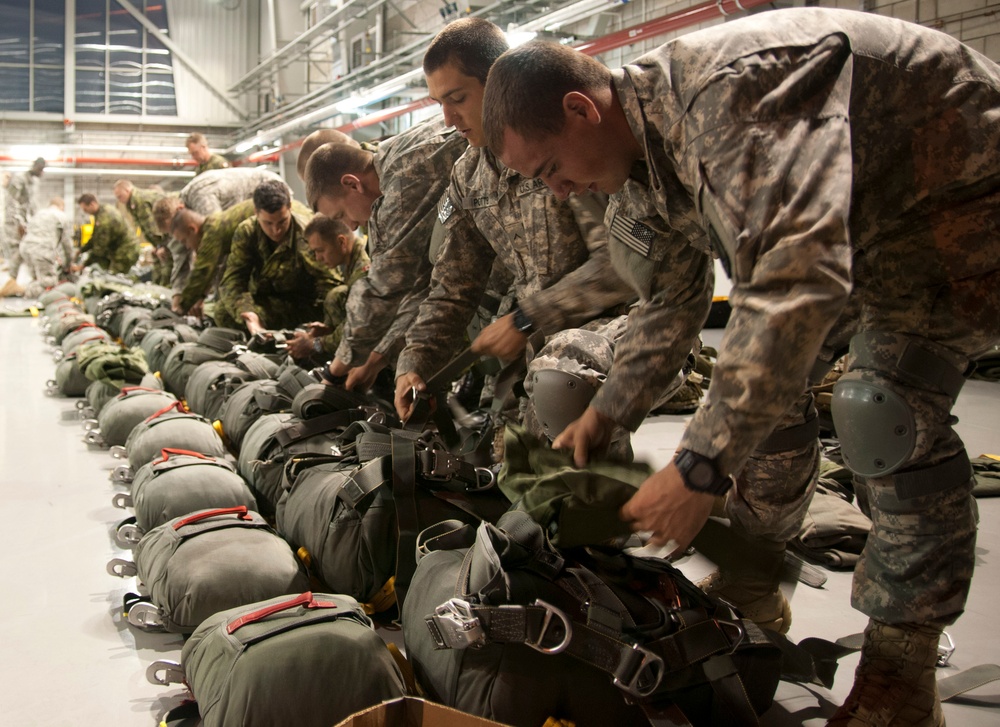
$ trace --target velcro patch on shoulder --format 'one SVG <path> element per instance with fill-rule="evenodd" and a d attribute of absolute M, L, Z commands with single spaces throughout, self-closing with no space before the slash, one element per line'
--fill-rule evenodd
<path fill-rule="evenodd" d="M 438 215 L 438 219 L 441 224 L 444 224 L 451 216 L 455 209 L 450 197 L 446 195 L 439 206 Z"/>
<path fill-rule="evenodd" d="M 649 257 L 652 243 L 656 233 L 652 228 L 635 219 L 615 213 L 611 222 L 611 234 L 631 249 L 644 257 Z"/>

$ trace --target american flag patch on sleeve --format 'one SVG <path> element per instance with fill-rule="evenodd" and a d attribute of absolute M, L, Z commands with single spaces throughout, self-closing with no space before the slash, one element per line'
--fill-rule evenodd
<path fill-rule="evenodd" d="M 644 257 L 648 257 L 655 234 L 653 229 L 639 221 L 616 213 L 611 224 L 611 234 L 630 248 Z"/>

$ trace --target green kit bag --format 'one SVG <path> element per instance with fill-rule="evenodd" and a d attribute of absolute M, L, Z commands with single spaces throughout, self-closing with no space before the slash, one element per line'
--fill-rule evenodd
<path fill-rule="evenodd" d="M 134 547 L 145 533 L 169 520 L 200 510 L 243 506 L 250 510 L 256 510 L 256 501 L 246 484 L 229 461 L 179 449 L 168 448 L 161 451 L 161 457 L 142 466 L 135 475 L 129 495 L 118 493 L 112 499 L 113 505 L 120 508 L 133 507 L 135 515 L 121 522 L 116 528 L 115 538 L 118 545 L 126 549 Z"/>
<path fill-rule="evenodd" d="M 119 393 L 99 411 L 95 427 L 91 428 L 84 437 L 86 443 L 104 447 L 123 446 L 134 428 L 155 413 L 176 404 L 176 397 L 166 391 L 140 386 L 122 387 Z"/>
<path fill-rule="evenodd" d="M 340 595 L 307 592 L 293 597 L 280 597 L 214 614 L 201 624 L 184 645 L 181 664 L 167 661 L 153 662 L 146 673 L 153 684 L 186 683 L 197 704 L 185 704 L 167 714 L 163 723 L 200 714 L 204 727 L 275 727 L 283 724 L 298 727 L 330 727 L 355 712 L 406 694 L 403 677 L 389 649 L 355 599 Z"/>
<path fill-rule="evenodd" d="M 158 456 L 163 448 L 171 448 L 187 450 L 215 457 L 223 457 L 226 451 L 220 436 L 209 421 L 198 415 L 187 413 L 180 402 L 175 401 L 152 414 L 132 429 L 123 449 L 112 447 L 111 452 L 115 457 L 128 456 L 128 470 L 117 468 L 112 472 L 112 481 L 129 482 L 140 467 Z"/>
<path fill-rule="evenodd" d="M 191 633 L 203 621 L 216 612 L 283 595 L 304 592 L 309 586 L 303 567 L 285 541 L 276 534 L 259 514 L 242 506 L 198 511 L 167 522 L 147 532 L 134 549 L 134 563 L 121 559 L 114 559 L 108 563 L 108 572 L 119 577 L 137 576 L 150 595 L 125 594 L 123 610 L 129 624 L 144 630 L 164 630 L 175 633 Z"/>

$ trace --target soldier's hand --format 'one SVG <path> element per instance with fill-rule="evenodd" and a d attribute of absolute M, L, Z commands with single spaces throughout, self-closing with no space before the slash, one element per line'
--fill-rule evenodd
<path fill-rule="evenodd" d="M 198 300 L 190 309 L 186 314 L 195 317 L 200 318 L 203 316 L 204 306 L 204 300 Z"/>
<path fill-rule="evenodd" d="M 332 329 L 328 326 L 320 322 L 310 322 L 303 325 L 312 337 L 322 337 L 332 332 Z"/>
<path fill-rule="evenodd" d="M 331 362 L 329 366 L 329 375 L 336 378 L 346 377 L 350 370 L 347 364 L 343 363 L 340 359 L 335 357 Z"/>
<path fill-rule="evenodd" d="M 709 494 L 696 492 L 688 489 L 675 465 L 671 462 L 668 466 L 657 472 L 643 482 L 638 491 L 621 509 L 620 514 L 623 520 L 629 523 L 634 531 L 647 531 L 651 533 L 650 543 L 659 546 L 676 544 L 670 556 L 680 555 L 688 546 L 704 525 L 710 515 L 715 498 Z"/>
<path fill-rule="evenodd" d="M 366 392 L 371 389 L 378 374 L 386 365 L 385 357 L 378 353 L 373 351 L 363 365 L 351 369 L 348 374 L 344 386 L 346 390 L 355 390 Z"/>
<path fill-rule="evenodd" d="M 588 407 L 580 418 L 570 423 L 555 439 L 552 444 L 553 449 L 573 449 L 575 466 L 582 468 L 587 464 L 590 452 L 606 449 L 611 439 L 615 422 L 592 407 Z"/>
<path fill-rule="evenodd" d="M 426 391 L 426 385 L 422 378 L 416 373 L 410 372 L 397 377 L 394 403 L 397 414 L 403 421 L 407 420 L 412 410 L 414 402 L 413 390 L 422 391 Z"/>
<path fill-rule="evenodd" d="M 297 331 L 293 337 L 287 340 L 287 350 L 293 359 L 300 360 L 309 358 L 315 352 L 314 343 L 314 338 L 304 331 Z"/>
<path fill-rule="evenodd" d="M 240 315 L 243 320 L 250 335 L 253 336 L 265 330 L 260 321 L 258 314 L 254 312 L 243 312 Z"/>
<path fill-rule="evenodd" d="M 528 337 L 514 327 L 512 314 L 500 318 L 483 329 L 472 344 L 471 348 L 474 352 L 485 355 L 492 355 L 504 361 L 512 361 L 522 354 L 526 346 Z"/>
<path fill-rule="evenodd" d="M 165 246 L 160 246 L 155 249 L 155 255 L 161 262 L 165 262 L 169 259 L 170 255 L 169 251 Z"/>

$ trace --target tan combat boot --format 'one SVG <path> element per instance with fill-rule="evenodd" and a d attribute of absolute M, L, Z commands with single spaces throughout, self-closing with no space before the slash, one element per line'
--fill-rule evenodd
<path fill-rule="evenodd" d="M 930 625 L 907 624 L 889 625 L 872 619 L 866 628 L 860 663 L 856 671 L 853 688 L 843 704 L 828 722 L 828 727 L 944 727 L 945 722 L 937 689 L 935 670 L 941 629 Z"/>
<path fill-rule="evenodd" d="M 790 606 L 780 588 L 781 574 L 784 561 L 785 544 L 756 538 L 739 537 L 730 530 L 710 520 L 694 543 L 695 547 L 718 565 L 720 569 L 697 584 L 702 590 L 735 606 L 745 618 L 756 623 L 760 628 L 784 634 L 789 630 L 792 616 Z"/>
<path fill-rule="evenodd" d="M 5 297 L 20 296 L 24 294 L 24 288 L 19 284 L 15 278 L 11 277 L 7 281 L 1 289 L 0 287 L 0 297 Z"/>

